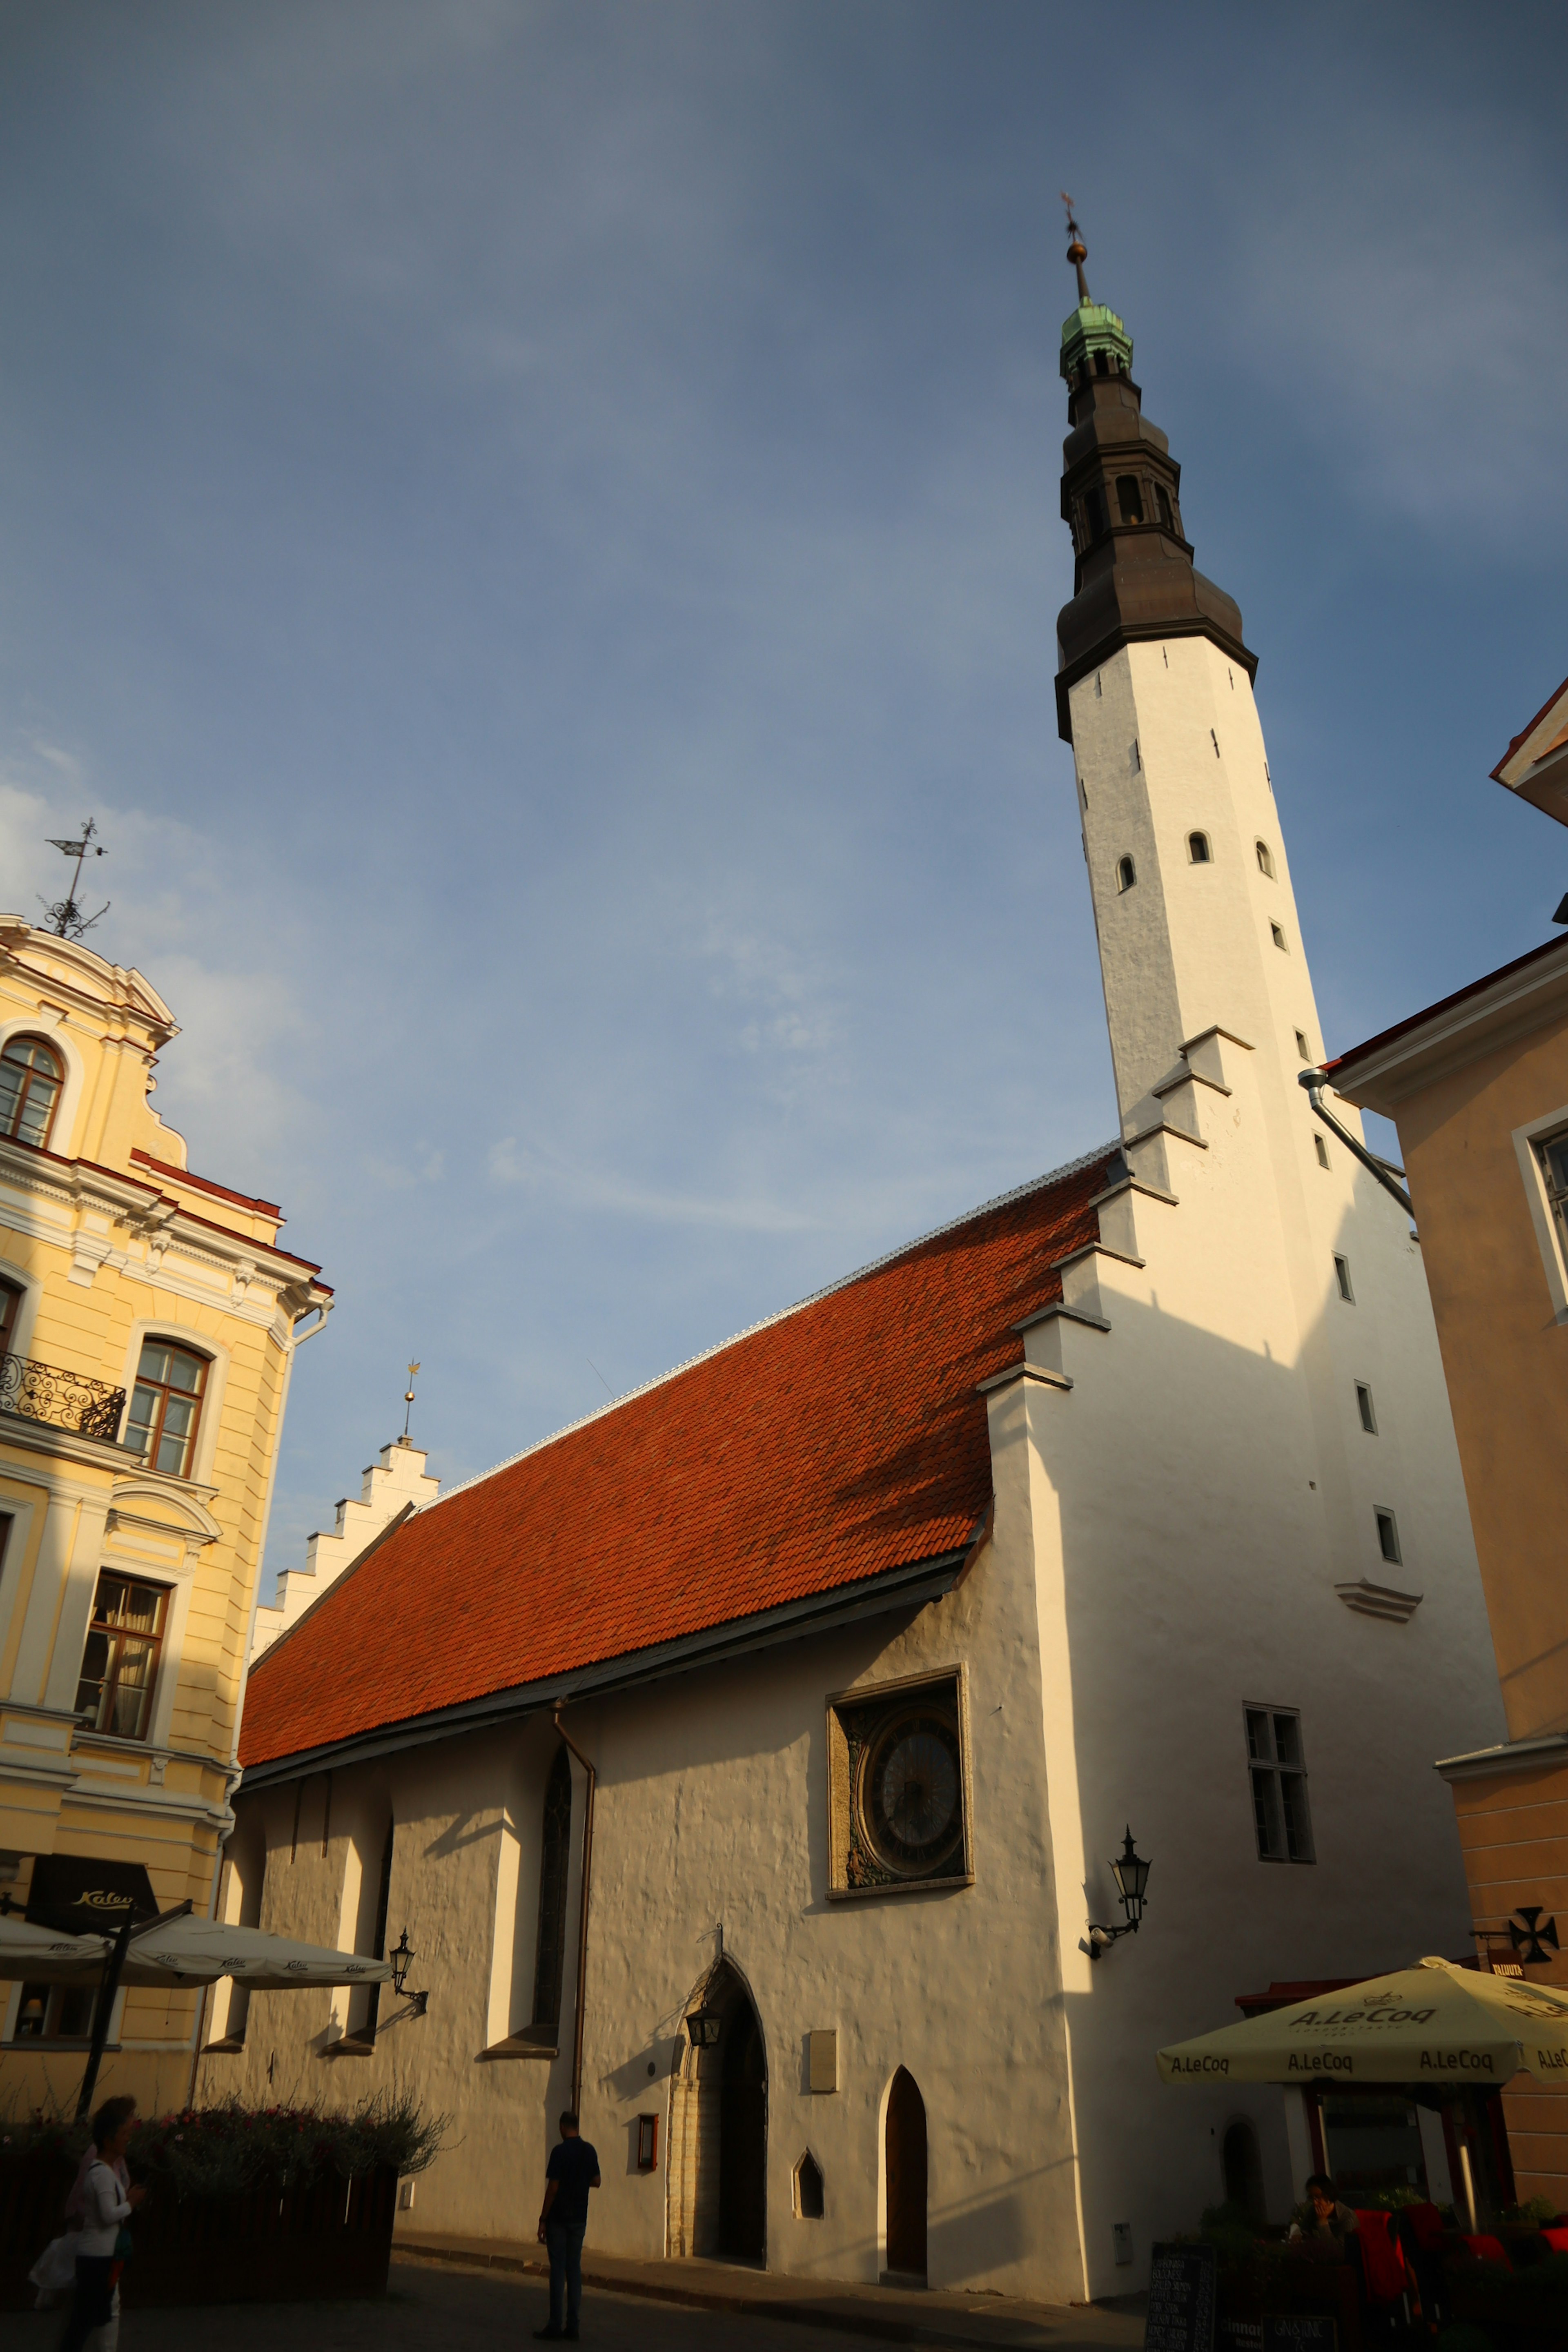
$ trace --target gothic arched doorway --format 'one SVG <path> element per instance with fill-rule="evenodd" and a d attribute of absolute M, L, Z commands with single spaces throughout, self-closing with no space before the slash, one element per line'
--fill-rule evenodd
<path fill-rule="evenodd" d="M 671 2091 L 668 2173 L 668 2252 L 673 2257 L 692 2255 L 752 2262 L 765 2260 L 767 2089 L 765 2044 L 757 2013 L 739 1971 L 725 1960 L 701 1986 L 688 2006 L 718 2019 L 718 2040 L 697 2048 L 685 2034 Z"/>
<path fill-rule="evenodd" d="M 895 2074 L 889 2095 L 885 2129 L 886 2266 L 889 2274 L 924 2279 L 927 2272 L 927 2127 L 924 2102 L 912 2076 L 901 2065 Z"/>

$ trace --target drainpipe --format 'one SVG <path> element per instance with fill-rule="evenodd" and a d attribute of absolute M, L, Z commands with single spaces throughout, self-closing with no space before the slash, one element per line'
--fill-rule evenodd
<path fill-rule="evenodd" d="M 1323 1072 L 1318 1069 L 1302 1069 L 1298 1081 L 1307 1092 L 1312 1108 L 1316 1114 L 1413 1220 L 1415 1215 L 1412 1201 L 1408 1193 L 1396 1181 L 1385 1164 L 1372 1154 L 1334 1116 L 1325 1106 L 1322 1097 L 1327 1080 Z"/>
<path fill-rule="evenodd" d="M 580 2116 L 585 2011 L 585 1975 L 596 1775 L 595 1768 L 576 1746 L 563 1727 L 560 1707 L 553 1709 L 553 1720 L 558 1734 L 584 1772 L 586 1782 L 581 1872 L 580 1911 L 573 2069 L 573 2110 Z"/>

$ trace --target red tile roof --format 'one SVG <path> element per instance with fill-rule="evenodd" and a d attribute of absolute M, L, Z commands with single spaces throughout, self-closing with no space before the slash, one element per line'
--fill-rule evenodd
<path fill-rule="evenodd" d="M 1062 1294 L 1053 1262 L 1099 1235 L 1092 1199 L 1106 1179 L 1107 1150 L 976 1211 L 419 1510 L 401 1525 L 265 1654 L 248 1680 L 241 1761 L 253 1767 L 661 1644 L 963 1547 L 992 1492 L 986 1412 L 975 1384 L 1023 1357 L 1016 1323 Z"/>

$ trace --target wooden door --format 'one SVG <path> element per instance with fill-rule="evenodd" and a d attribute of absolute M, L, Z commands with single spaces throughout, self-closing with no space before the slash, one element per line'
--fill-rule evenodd
<path fill-rule="evenodd" d="M 720 2252 L 747 2262 L 765 2259 L 767 2090 L 763 2045 L 759 2023 L 749 2003 L 742 2001 L 725 2021 L 721 2108 Z"/>
<path fill-rule="evenodd" d="M 923 2278 L 927 2271 L 927 2132 L 924 2102 L 911 2075 L 901 2066 L 895 2075 L 889 2095 L 886 2122 L 886 2265 L 889 2272 Z"/>

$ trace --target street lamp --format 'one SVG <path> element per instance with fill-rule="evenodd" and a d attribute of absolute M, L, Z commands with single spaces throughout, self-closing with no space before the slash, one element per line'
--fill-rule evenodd
<path fill-rule="evenodd" d="M 400 1996 L 405 1995 L 407 1977 L 413 1960 L 417 1956 L 409 1945 L 405 1925 L 398 1943 L 387 1957 L 392 1964 L 394 1990 Z M 420 2015 L 426 2014 L 428 1992 L 408 1992 L 407 1997 Z"/>
<path fill-rule="evenodd" d="M 1126 1828 L 1123 1851 L 1110 1865 L 1120 1900 L 1126 1916 L 1124 1923 L 1110 1927 L 1090 1922 L 1087 1949 L 1091 1960 L 1097 1960 L 1109 1945 L 1126 1934 L 1138 1932 L 1144 1907 L 1146 1885 L 1152 1864 L 1136 1853 L 1131 1827 Z"/>
<path fill-rule="evenodd" d="M 721 2038 L 723 2016 L 720 2011 L 703 2006 L 688 2014 L 686 2021 L 689 2036 L 695 2048 L 716 2047 Z"/>

